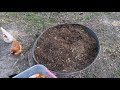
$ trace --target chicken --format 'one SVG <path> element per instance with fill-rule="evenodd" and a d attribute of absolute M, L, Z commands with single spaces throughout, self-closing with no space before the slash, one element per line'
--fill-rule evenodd
<path fill-rule="evenodd" d="M 45 78 L 45 76 L 41 74 L 35 74 L 29 77 L 30 78 Z"/>
<path fill-rule="evenodd" d="M 13 39 L 12 44 L 10 49 L 10 53 L 14 55 L 19 55 L 22 51 L 22 46 L 20 42 L 19 42 L 15 39 Z"/>
<path fill-rule="evenodd" d="M 13 41 L 14 37 L 4 29 L 2 27 L 0 28 L 3 34 L 3 40 L 7 43 L 11 43 Z"/>

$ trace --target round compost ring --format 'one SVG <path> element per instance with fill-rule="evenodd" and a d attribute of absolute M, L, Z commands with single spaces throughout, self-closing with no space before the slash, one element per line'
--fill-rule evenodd
<path fill-rule="evenodd" d="M 65 75 L 69 75 L 80 72 L 80 71 L 85 69 L 93 63 L 93 62 L 96 58 L 99 52 L 99 47 L 100 49 L 99 42 L 99 41 L 96 35 L 92 30 L 85 26 L 78 24 L 62 24 L 50 28 L 46 30 L 42 33 L 39 36 L 36 40 L 33 46 L 33 50 L 32 51 L 33 55 L 33 59 L 34 59 L 36 63 L 45 65 L 51 71 L 56 74 L 62 75 L 61 74 Z M 38 54 L 37 52 L 39 51 L 40 53 Z M 82 34 L 83 34 L 83 36 L 79 35 Z M 56 69 L 57 69 L 58 67 L 58 70 L 53 70 Z M 82 58 L 82 59 L 79 58 L 83 57 Z M 66 64 L 66 65 L 63 64 L 67 63 Z M 65 65 L 66 67 L 66 68 L 64 67 Z M 56 64 L 55 66 L 53 65 Z M 51 64 L 51 69 L 50 67 Z M 39 44 L 39 48 L 38 46 Z M 87 40 L 88 39 L 90 40 Z"/>

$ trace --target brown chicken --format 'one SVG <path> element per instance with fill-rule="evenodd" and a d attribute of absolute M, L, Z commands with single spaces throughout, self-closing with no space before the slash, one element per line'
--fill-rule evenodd
<path fill-rule="evenodd" d="M 14 55 L 19 55 L 22 51 L 22 44 L 21 46 L 20 42 L 18 42 L 15 38 L 12 42 L 11 48 L 10 49 L 10 53 Z"/>
<path fill-rule="evenodd" d="M 30 78 L 45 78 L 45 76 L 41 74 L 35 74 L 29 77 Z"/>

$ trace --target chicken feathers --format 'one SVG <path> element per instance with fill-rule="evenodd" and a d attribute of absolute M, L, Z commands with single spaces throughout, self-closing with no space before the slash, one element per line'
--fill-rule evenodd
<path fill-rule="evenodd" d="M 15 38 L 12 42 L 11 48 L 10 49 L 10 53 L 14 55 L 19 55 L 22 51 L 22 46 L 20 42 L 18 42 Z"/>
<path fill-rule="evenodd" d="M 7 43 L 11 43 L 13 41 L 14 37 L 4 29 L 2 27 L 0 28 L 3 34 L 2 37 L 3 35 L 3 40 Z"/>

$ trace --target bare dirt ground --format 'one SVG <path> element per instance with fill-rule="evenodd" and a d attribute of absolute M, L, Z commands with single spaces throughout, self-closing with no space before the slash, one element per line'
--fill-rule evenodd
<path fill-rule="evenodd" d="M 0 78 L 8 78 L 8 76 L 13 74 L 17 74 L 32 66 L 36 64 L 32 58 L 32 54 L 31 51 L 34 43 L 37 37 L 41 32 L 50 27 L 54 26 L 58 24 L 67 23 L 75 23 L 84 25 L 88 27 L 94 31 L 97 35 L 100 42 L 100 51 L 97 58 L 95 60 L 90 66 L 83 70 L 78 73 L 70 75 L 57 75 L 58 77 L 65 78 L 115 78 L 119 78 L 120 76 L 120 12 L 33 12 L 0 12 L 0 25 L 4 28 L 9 32 L 22 43 L 24 50 L 23 48 L 23 53 L 19 56 L 17 57 L 10 55 L 9 51 L 10 45 L 10 44 L 5 43 L 2 38 L 2 32 L 0 32 Z"/>

